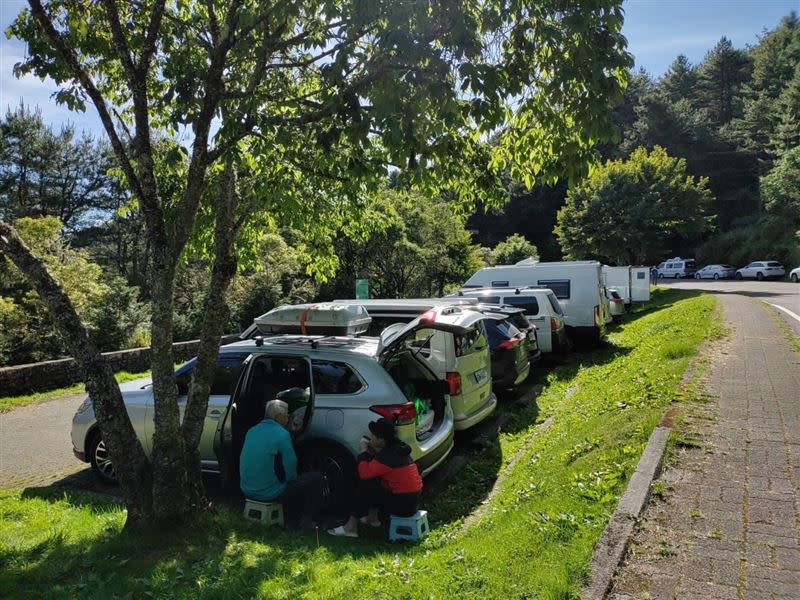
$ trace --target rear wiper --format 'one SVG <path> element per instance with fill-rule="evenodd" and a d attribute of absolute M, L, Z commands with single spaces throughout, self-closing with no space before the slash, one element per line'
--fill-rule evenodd
<path fill-rule="evenodd" d="M 421 350 L 425 348 L 425 345 L 423 344 L 415 351 L 417 352 L 412 352 L 412 358 L 416 358 L 417 356 L 421 351 Z M 425 344 L 426 344 L 430 341 L 434 334 L 430 334 L 425 340 Z"/>

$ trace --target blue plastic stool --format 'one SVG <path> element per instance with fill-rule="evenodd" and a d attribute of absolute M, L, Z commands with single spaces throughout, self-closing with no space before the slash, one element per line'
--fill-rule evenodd
<path fill-rule="evenodd" d="M 392 515 L 390 520 L 389 537 L 390 541 L 406 540 L 411 541 L 418 541 L 423 539 L 429 534 L 429 527 L 427 515 L 427 511 L 418 511 L 410 517 L 401 517 Z"/>

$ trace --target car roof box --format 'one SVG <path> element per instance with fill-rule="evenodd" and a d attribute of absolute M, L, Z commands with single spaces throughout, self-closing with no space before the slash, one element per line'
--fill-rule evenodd
<path fill-rule="evenodd" d="M 349 305 L 326 303 L 311 304 L 285 305 L 275 308 L 254 320 L 255 325 L 262 334 L 270 334 L 333 335 L 358 335 L 367 331 L 371 322 L 371 318 L 363 306 L 354 304 Z"/>

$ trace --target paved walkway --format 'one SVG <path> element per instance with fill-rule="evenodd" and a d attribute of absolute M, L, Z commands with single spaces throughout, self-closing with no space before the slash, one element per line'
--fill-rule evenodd
<path fill-rule="evenodd" d="M 0 414 L 0 487 L 21 487 L 49 485 L 87 467 L 85 463 L 79 461 L 73 456 L 70 435 L 71 421 L 75 411 L 86 395 L 82 393 L 63 397 L 46 402 L 18 408 Z"/>
<path fill-rule="evenodd" d="M 711 364 L 703 385 L 708 399 L 684 407 L 684 420 L 675 427 L 683 437 L 676 457 L 653 488 L 656 493 L 649 505 L 609 597 L 615 600 L 645 599 L 706 600 L 767 600 L 800 599 L 800 502 L 797 495 L 800 482 L 800 357 L 792 350 L 771 315 L 759 301 L 739 295 L 719 295 L 731 335 L 711 352 Z"/>

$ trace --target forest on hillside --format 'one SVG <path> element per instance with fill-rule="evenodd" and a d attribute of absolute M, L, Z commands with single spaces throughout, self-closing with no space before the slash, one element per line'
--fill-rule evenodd
<path fill-rule="evenodd" d="M 750 48 L 736 48 L 723 37 L 696 66 L 680 55 L 659 79 L 641 71 L 632 72 L 624 99 L 610 112 L 617 138 L 599 146 L 599 168 L 582 182 L 526 185 L 506 178 L 508 201 L 501 207 L 457 206 L 447 197 L 432 198 L 405 185 L 402 172 L 391 172 L 383 192 L 365 199 L 357 222 L 335 236 L 313 237 L 304 224 L 267 218 L 249 242 L 250 255 L 230 285 L 228 330 L 235 332 L 278 303 L 352 297 L 356 278 L 366 278 L 375 297 L 433 296 L 451 290 L 484 264 L 506 264 L 534 254 L 544 259 L 595 258 L 607 261 L 652 261 L 672 255 L 693 255 L 700 261 L 742 263 L 761 257 L 800 265 L 800 22 L 793 12 Z M 10 107 L 0 125 L 0 218 L 11 221 L 63 285 L 102 351 L 149 344 L 150 255 L 141 212 L 120 183 L 112 153 L 106 143 L 68 127 L 58 130 L 47 127 L 36 107 Z M 0 260 L 0 364 L 18 364 L 63 356 L 65 349 L 37 295 L 8 260 Z M 196 338 L 202 321 L 204 293 L 210 279 L 208 256 L 201 241 L 188 248 L 178 271 L 175 304 L 175 339 Z M 617 239 L 593 236 L 593 245 L 584 244 L 581 232 L 610 230 L 613 223 Z M 627 256 L 623 250 L 638 236 L 646 246 Z"/>

